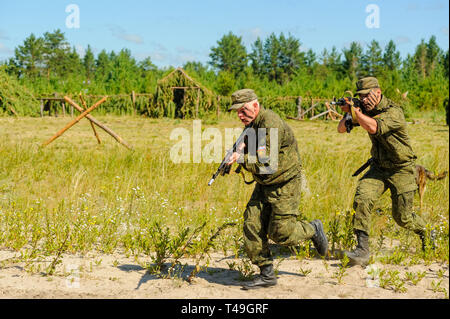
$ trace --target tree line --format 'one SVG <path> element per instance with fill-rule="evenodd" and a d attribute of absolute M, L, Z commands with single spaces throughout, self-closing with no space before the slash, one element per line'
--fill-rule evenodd
<path fill-rule="evenodd" d="M 393 39 L 383 48 L 378 41 L 372 40 L 365 48 L 358 42 L 351 42 L 349 46 L 340 50 L 333 46 L 330 50 L 324 49 L 319 53 L 312 50 L 303 51 L 300 40 L 291 35 L 273 33 L 264 39 L 258 38 L 248 51 L 240 37 L 230 32 L 222 36 L 211 49 L 208 63 L 193 61 L 185 63 L 183 67 L 189 74 L 220 95 L 229 95 L 234 90 L 245 87 L 252 87 L 260 96 L 282 96 L 327 97 L 340 96 L 347 90 L 354 90 L 356 80 L 363 76 L 369 75 L 378 77 L 386 95 L 404 104 L 406 108 L 421 109 L 441 109 L 444 101 L 448 97 L 449 81 L 449 49 L 445 51 L 439 47 L 434 36 L 420 42 L 412 53 L 402 59 Z M 158 80 L 174 68 L 157 68 L 149 57 L 138 62 L 127 48 L 118 52 L 102 50 L 96 56 L 89 45 L 86 50 L 84 56 L 80 56 L 67 40 L 63 32 L 58 29 L 53 32 L 47 32 L 39 37 L 32 34 L 25 39 L 22 44 L 15 48 L 13 57 L 2 63 L 10 75 L 16 76 L 19 81 L 37 94 L 56 92 L 73 93 L 84 92 L 90 94 L 109 94 L 128 93 L 132 91 L 153 93 Z"/>

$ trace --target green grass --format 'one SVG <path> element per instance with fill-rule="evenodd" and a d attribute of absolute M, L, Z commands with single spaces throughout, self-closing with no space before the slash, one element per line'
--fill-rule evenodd
<path fill-rule="evenodd" d="M 211 248 L 207 241 L 223 223 L 236 222 L 236 226 L 228 227 L 215 239 L 214 250 L 241 252 L 242 215 L 253 188 L 244 184 L 240 175 L 219 176 L 212 186 L 206 186 L 218 164 L 175 164 L 170 160 L 169 151 L 176 142 L 168 139 L 172 130 L 182 126 L 192 133 L 192 121 L 109 116 L 98 116 L 98 120 L 107 125 L 135 148 L 130 152 L 97 127 L 102 143 L 98 145 L 88 121 L 83 120 L 45 148 L 40 146 L 68 122 L 71 118 L 0 118 L 0 236 L 0 247 L 22 252 L 22 259 L 30 260 L 49 255 L 58 256 L 61 252 L 72 253 L 94 251 L 109 253 L 122 249 L 126 254 L 151 255 L 160 250 L 152 240 L 156 235 L 154 225 L 160 225 L 164 232 L 169 228 L 165 243 L 174 243 L 188 228 L 192 231 L 203 226 L 194 239 L 187 232 L 179 244 L 184 246 L 186 237 L 190 240 L 190 246 L 182 251 L 191 256 L 200 256 L 202 251 Z M 370 157 L 370 141 L 361 128 L 357 128 L 350 134 L 337 134 L 337 122 L 287 120 L 296 135 L 311 194 L 302 198 L 300 209 L 306 220 L 321 218 L 329 235 L 335 234 L 335 248 L 344 248 L 350 244 L 347 214 L 351 213 L 352 203 L 357 181 L 351 174 Z M 449 168 L 448 127 L 440 123 L 409 125 L 409 130 L 418 162 L 432 171 L 440 172 Z M 425 220 L 439 228 L 439 249 L 431 256 L 421 256 L 424 260 L 435 259 L 448 263 L 449 182 L 445 180 L 428 183 L 421 214 Z M 419 238 L 395 225 L 391 217 L 389 190 L 376 204 L 376 210 L 373 214 L 370 233 L 375 247 L 381 248 L 397 239 L 407 255 L 403 259 L 383 257 L 385 261 L 400 263 L 420 247 Z M 220 120 L 203 121 L 202 128 L 217 127 L 224 134 L 225 128 L 240 127 L 238 120 L 226 115 Z M 417 195 L 414 203 L 417 211 L 419 202 Z"/>

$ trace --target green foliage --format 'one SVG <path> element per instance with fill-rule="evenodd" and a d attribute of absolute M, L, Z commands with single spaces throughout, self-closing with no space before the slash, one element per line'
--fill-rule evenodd
<path fill-rule="evenodd" d="M 24 86 L 19 83 L 13 76 L 10 76 L 5 72 L 4 67 L 0 67 L 0 115 L 3 113 L 7 114 L 24 115 L 37 115 L 37 110 L 39 110 L 39 103 L 30 91 Z"/>
<path fill-rule="evenodd" d="M 212 47 L 210 55 L 211 60 L 210 64 L 214 67 L 222 71 L 232 73 L 236 75 L 243 71 L 243 70 L 247 64 L 247 53 L 245 47 L 242 43 L 242 38 L 235 35 L 231 32 L 227 33 L 229 34 L 223 36 L 217 43 L 217 47 Z"/>
<path fill-rule="evenodd" d="M 384 48 L 375 40 L 364 46 L 357 42 L 352 42 L 340 51 L 334 47 L 324 50 L 319 54 L 311 50 L 303 52 L 300 40 L 290 35 L 272 33 L 265 38 L 259 38 L 252 44 L 248 53 L 241 38 L 230 32 L 223 36 L 211 50 L 207 65 L 192 60 L 183 66 L 187 73 L 212 93 L 207 95 L 202 91 L 199 102 L 199 117 L 214 112 L 218 102 L 220 110 L 226 110 L 229 95 L 235 90 L 247 87 L 253 88 L 261 99 L 267 99 L 274 103 L 269 106 L 283 116 L 296 116 L 296 104 L 291 101 L 282 102 L 276 97 L 301 96 L 305 100 L 315 97 L 330 98 L 342 96 L 346 90 L 355 90 L 355 83 L 360 76 L 371 75 L 377 76 L 384 94 L 402 106 L 407 119 L 422 110 L 440 110 L 448 96 L 449 84 L 449 53 L 438 46 L 434 36 L 420 42 L 412 53 L 402 59 L 392 39 Z M 5 71 L 36 96 L 57 92 L 67 94 L 106 95 L 129 94 L 133 92 L 154 94 L 150 99 L 141 98 L 135 109 L 125 96 L 102 106 L 98 112 L 112 112 L 116 114 L 142 114 L 153 117 L 193 117 L 197 96 L 195 92 L 186 91 L 186 105 L 182 106 L 171 90 L 158 87 L 158 82 L 174 68 L 157 68 L 149 57 L 137 62 L 129 49 L 123 49 L 118 52 L 101 50 L 96 57 L 88 45 L 84 55 L 80 57 L 73 47 L 71 48 L 63 32 L 57 30 L 38 36 L 32 34 L 24 40 L 23 44 L 15 48 L 14 57 L 4 63 Z M 21 107 L 16 104 L 19 114 L 28 115 L 37 114 L 40 108 L 23 105 L 27 112 L 21 112 Z M 12 100 L 16 93 L 3 90 L 0 95 Z M 180 79 L 166 84 L 176 86 L 185 83 Z M 217 103 L 216 94 L 222 96 Z"/>

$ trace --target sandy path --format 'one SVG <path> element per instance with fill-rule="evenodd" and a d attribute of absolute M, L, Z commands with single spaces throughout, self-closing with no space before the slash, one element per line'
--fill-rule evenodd
<path fill-rule="evenodd" d="M 278 285 L 274 287 L 249 291 L 242 290 L 238 272 L 230 269 L 227 262 L 238 261 L 232 257 L 225 257 L 220 254 L 213 254 L 207 271 L 200 272 L 192 284 L 182 279 L 162 279 L 150 274 L 132 257 L 127 258 L 122 254 L 109 255 L 89 254 L 85 256 L 63 255 L 62 263 L 57 266 L 55 275 L 47 277 L 40 273 L 32 274 L 26 271 L 24 263 L 4 263 L 0 271 L 0 298 L 149 298 L 153 299 L 166 298 L 197 298 L 242 299 L 251 298 L 288 299 L 365 298 L 374 299 L 383 298 L 388 299 L 399 298 L 403 299 L 426 298 L 448 298 L 449 280 L 448 266 L 435 263 L 429 265 L 399 266 L 376 264 L 378 268 L 398 270 L 402 279 L 406 272 L 426 271 L 426 276 L 415 286 L 410 282 L 405 282 L 406 292 L 402 293 L 377 287 L 377 282 L 371 279 L 364 268 L 356 266 L 347 270 L 341 285 L 334 276 L 340 261 L 334 260 L 307 259 L 299 261 L 292 257 L 284 260 L 278 265 Z M 15 252 L 3 250 L 0 254 L 0 262 L 15 256 Z M 182 276 L 186 277 L 193 268 L 194 262 L 187 259 L 182 262 L 188 263 Z M 440 281 L 446 292 L 433 291 L 432 284 Z M 311 271 L 305 276 L 300 274 L 300 268 Z M 147 256 L 140 261 L 151 261 Z M 41 265 L 48 265 L 51 259 Z"/>

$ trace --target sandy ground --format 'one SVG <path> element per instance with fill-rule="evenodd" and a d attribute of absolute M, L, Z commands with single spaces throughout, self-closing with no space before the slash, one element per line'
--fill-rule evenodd
<path fill-rule="evenodd" d="M 182 260 L 187 264 L 180 278 L 163 279 L 151 274 L 140 265 L 151 260 L 147 257 L 137 262 L 133 257 L 127 258 L 124 254 L 104 255 L 90 253 L 86 255 L 64 255 L 61 263 L 57 265 L 55 275 L 45 277 L 42 272 L 32 274 L 24 263 L 4 262 L 17 255 L 17 252 L 0 250 L 0 259 L 3 263 L 0 269 L 0 298 L 40 299 L 55 298 L 69 299 L 74 298 L 125 298 L 154 299 L 167 298 L 176 299 L 180 298 L 207 299 L 211 298 L 226 299 L 329 299 L 353 298 L 364 299 L 402 299 L 431 298 L 435 299 L 448 298 L 449 280 L 448 265 L 433 263 L 429 265 L 398 266 L 373 264 L 381 269 L 397 269 L 403 279 L 406 272 L 426 271 L 426 276 L 415 286 L 410 281 L 405 282 L 406 292 L 402 293 L 378 287 L 377 280 L 368 275 L 367 270 L 358 265 L 348 269 L 342 283 L 338 283 L 335 274 L 340 263 L 338 260 L 305 259 L 300 261 L 291 256 L 281 261 L 278 259 L 274 262 L 278 270 L 278 286 L 248 291 L 242 289 L 238 271 L 231 270 L 228 263 L 240 261 L 232 256 L 225 257 L 217 253 L 212 254 L 209 266 L 206 271 L 201 271 L 191 284 L 182 279 L 187 277 L 195 265 L 194 260 Z M 440 282 L 445 292 L 433 291 L 433 283 Z M 53 258 L 49 257 L 41 265 L 49 265 Z M 307 272 L 306 276 L 301 274 L 300 268 Z"/>

